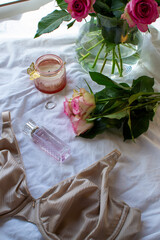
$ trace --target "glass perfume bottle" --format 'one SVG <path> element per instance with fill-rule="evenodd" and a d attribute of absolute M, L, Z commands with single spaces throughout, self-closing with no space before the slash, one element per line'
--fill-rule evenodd
<path fill-rule="evenodd" d="M 48 130 L 42 126 L 42 127 L 37 126 L 35 122 L 31 119 L 29 119 L 27 123 L 25 125 L 23 131 L 25 134 L 30 136 L 35 144 L 37 144 L 40 148 L 46 152 L 51 156 L 58 161 L 62 162 L 68 158 L 69 158 L 70 154 L 70 148 L 67 144 L 57 137 L 52 133 Z"/>

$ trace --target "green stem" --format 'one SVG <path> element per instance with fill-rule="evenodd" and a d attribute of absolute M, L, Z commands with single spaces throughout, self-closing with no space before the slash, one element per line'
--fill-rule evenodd
<path fill-rule="evenodd" d="M 123 43 L 124 46 L 129 48 L 135 51 L 136 51 L 136 49 L 132 47 L 129 43 Z"/>
<path fill-rule="evenodd" d="M 133 109 L 132 110 L 143 107 L 143 106 L 153 104 L 151 103 L 159 102 L 160 101 L 160 97 L 158 101 L 158 99 L 155 99 L 149 102 L 141 104 L 139 104 L 136 106 L 131 106 L 129 107 Z"/>
<path fill-rule="evenodd" d="M 103 43 L 100 48 L 98 52 L 94 62 L 92 68 L 94 68 L 98 60 L 100 54 L 105 44 L 106 43 Z"/>
<path fill-rule="evenodd" d="M 121 99 L 124 100 L 129 98 L 125 97 L 127 98 L 123 98 L 123 96 L 118 96 L 120 97 L 115 97 L 102 99 L 98 99 L 97 102 L 103 102 L 111 100 Z"/>
<path fill-rule="evenodd" d="M 88 51 L 92 50 L 94 48 L 104 41 L 103 38 L 102 40 L 95 44 L 95 45 L 88 49 L 86 50 Z M 87 53 L 87 54 L 83 56 L 83 57 L 79 59 L 80 63 L 82 61 L 90 55 L 92 53 Z M 79 49 L 80 49 L 80 48 L 79 47 Z M 98 59 L 97 58 L 97 60 L 98 60 Z"/>
<path fill-rule="evenodd" d="M 97 36 L 95 37 L 90 40 L 86 42 L 88 44 L 94 40 L 97 39 Z"/>
<path fill-rule="evenodd" d="M 121 78 L 121 70 L 119 65 L 117 59 L 115 59 L 115 63 L 118 69 L 119 75 Z"/>
<path fill-rule="evenodd" d="M 118 60 L 118 56 L 115 50 L 115 56 Z"/>
<path fill-rule="evenodd" d="M 123 63 L 121 55 L 120 46 L 118 43 L 118 51 L 120 63 L 120 77 L 124 76 L 123 75 Z"/>
<path fill-rule="evenodd" d="M 156 95 L 160 95 L 160 93 L 158 92 L 153 92 L 155 93 L 150 92 L 146 92 L 145 94 L 144 92 L 144 95 L 139 96 L 143 99 L 141 100 L 145 99 L 149 99 L 153 98 L 153 100 L 156 98 L 160 99 L 158 96 L 154 96 Z M 114 97 L 102 99 L 98 99 L 97 102 L 105 102 L 106 101 L 118 99 L 126 100 L 130 97 L 125 97 L 125 98 L 122 96 L 117 96 L 119 97 Z M 148 97 L 147 96 L 146 98 L 147 95 L 152 95 Z"/>
<path fill-rule="evenodd" d="M 93 92 L 90 86 L 86 80 L 85 78 L 84 80 L 86 83 L 89 89 L 91 94 L 93 94 Z"/>
<path fill-rule="evenodd" d="M 104 39 L 101 40 L 97 43 L 88 49 L 86 50 L 88 51 L 92 50 L 94 48 L 104 41 Z"/>
<path fill-rule="evenodd" d="M 97 34 L 96 37 L 93 38 L 85 43 L 88 44 L 94 40 L 97 39 L 97 35 L 98 36 L 101 34 Z M 76 51 L 83 49 L 83 47 L 78 47 L 80 48 L 76 48 Z M 94 47 L 95 47 L 95 46 L 94 45 Z M 88 51 L 88 50 L 87 49 L 87 51 Z"/>
<path fill-rule="evenodd" d="M 115 47 L 113 47 L 112 54 L 112 69 L 111 74 L 114 74 L 115 68 Z"/>
<path fill-rule="evenodd" d="M 104 61 L 101 69 L 100 72 L 101 74 L 103 72 L 107 59 L 108 52 L 106 52 L 104 59 Z"/>
<path fill-rule="evenodd" d="M 102 113 L 102 115 L 107 115 L 105 114 L 109 115 L 108 114 L 112 114 L 112 110 L 113 111 L 117 112 L 115 111 L 118 111 L 119 107 L 121 110 L 121 108 L 126 106 L 126 103 L 124 102 L 122 102 L 121 105 L 118 106 L 118 108 L 117 110 L 117 106 L 113 107 L 108 108 L 110 109 L 105 109 Z M 111 113 L 110 113 L 110 112 L 111 112 Z M 113 113 L 114 113 L 114 112 L 113 112 Z"/>
<path fill-rule="evenodd" d="M 132 138 L 132 141 L 135 142 L 134 139 L 133 131 L 132 130 L 131 117 L 131 111 L 129 109 L 128 114 L 129 118 L 128 119 L 128 124 Z"/>
<path fill-rule="evenodd" d="M 128 106 L 116 112 L 113 112 L 108 115 L 118 113 L 130 110 L 131 111 L 145 106 L 153 103 L 158 102 L 160 101 L 160 97 L 158 101 L 157 100 L 153 100 L 149 102 L 141 104 L 139 104 L 136 106 Z M 106 116 L 104 115 L 101 115 L 97 116 L 94 117 L 93 115 L 92 118 L 88 119 L 88 121 L 95 121 L 93 120 L 98 119 Z"/>
<path fill-rule="evenodd" d="M 145 99 L 149 99 L 153 97 L 156 98 L 157 96 L 155 95 L 158 95 L 159 97 L 160 93 L 160 92 L 139 92 L 139 94 L 142 94 L 138 96 Z M 136 93 L 132 95 L 137 95 L 137 93 Z"/>
<path fill-rule="evenodd" d="M 79 61 L 82 61 L 90 55 L 90 53 L 87 53 L 86 55 L 79 59 Z"/>
<path fill-rule="evenodd" d="M 94 40 L 97 39 L 97 36 L 93 38 L 92 39 L 84 43 L 88 44 Z M 81 49 L 83 49 L 83 47 L 80 47 L 75 50 L 77 51 Z M 98 35 L 98 34 L 97 33 L 97 35 Z M 94 47 L 95 47 L 95 46 L 94 45 Z M 88 51 L 88 50 L 87 49 L 87 51 Z"/>
<path fill-rule="evenodd" d="M 82 47 L 78 47 L 80 48 L 76 48 L 76 51 L 78 51 L 84 48 Z"/>

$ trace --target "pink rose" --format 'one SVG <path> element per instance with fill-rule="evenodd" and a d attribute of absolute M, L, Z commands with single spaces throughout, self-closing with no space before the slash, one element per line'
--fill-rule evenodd
<path fill-rule="evenodd" d="M 70 104 L 67 98 L 65 98 L 64 107 L 64 113 L 68 116 L 70 117 L 72 113 L 71 110 Z"/>
<path fill-rule="evenodd" d="M 92 123 L 87 123 L 87 121 L 82 119 L 77 116 L 71 116 L 70 121 L 71 119 L 72 126 L 75 133 L 75 134 L 79 136 L 81 134 L 85 132 L 91 128 L 92 128 L 94 124 Z"/>
<path fill-rule="evenodd" d="M 74 18 L 79 22 L 81 22 L 84 17 L 85 19 L 88 15 L 90 13 L 94 11 L 93 8 L 93 4 L 94 4 L 96 0 L 65 0 L 66 3 L 68 3 L 68 5 L 67 9 L 70 14 L 71 14 L 72 18 Z"/>
<path fill-rule="evenodd" d="M 126 6 L 124 14 L 120 17 L 127 21 L 130 27 L 134 27 L 136 24 L 140 31 L 145 32 L 148 30 L 148 24 L 152 24 L 150 23 L 157 21 L 155 20 L 159 17 L 160 9 L 160 8 L 155 0 L 131 0 Z"/>
<path fill-rule="evenodd" d="M 84 96 L 78 96 L 80 97 L 76 97 L 72 99 L 71 104 L 72 111 L 74 115 L 80 115 L 78 116 L 86 118 L 91 112 L 95 107 L 95 103 L 93 100 L 93 103 L 90 103 L 86 101 L 85 100 Z"/>
<path fill-rule="evenodd" d="M 71 102 L 71 105 L 73 114 L 77 115 L 81 113 L 80 104 L 80 97 L 76 96 L 78 97 L 73 98 Z"/>
<path fill-rule="evenodd" d="M 74 132 L 78 135 L 86 131 L 92 127 L 93 127 L 93 123 L 87 123 L 86 119 L 88 118 L 90 114 L 96 106 L 95 103 L 95 99 L 93 94 L 91 94 L 88 92 L 83 88 L 81 88 L 79 92 L 75 90 L 74 89 L 74 94 L 73 94 L 71 99 L 68 100 L 67 98 L 65 99 L 64 106 L 64 113 L 70 118 Z"/>
<path fill-rule="evenodd" d="M 77 115 L 84 119 L 85 118 L 90 114 L 95 107 L 95 102 L 94 95 L 88 92 L 83 88 L 81 88 L 79 92 L 78 92 L 74 90 L 74 94 L 72 95 L 71 104 L 71 110 L 73 114 L 73 115 Z"/>

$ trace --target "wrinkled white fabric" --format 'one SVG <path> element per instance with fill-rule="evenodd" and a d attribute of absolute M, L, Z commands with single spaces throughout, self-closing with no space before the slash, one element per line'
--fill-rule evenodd
<path fill-rule="evenodd" d="M 160 109 L 158 109 L 153 122 L 150 123 L 150 127 L 148 131 L 137 139 L 135 144 L 131 141 L 123 142 L 123 138 L 120 132 L 110 130 L 102 134 L 91 140 L 75 137 L 69 119 L 63 114 L 63 102 L 65 96 L 70 97 L 72 94 L 72 89 L 78 87 L 87 87 L 83 79 L 85 78 L 90 84 L 94 91 L 98 90 L 98 86 L 92 82 L 88 74 L 83 71 L 76 60 L 75 51 L 75 42 L 78 34 L 79 28 L 83 23 L 77 23 L 71 28 L 67 30 L 66 24 L 64 24 L 58 29 L 52 33 L 44 35 L 37 39 L 33 39 L 36 32 L 38 21 L 48 13 L 52 11 L 53 3 L 49 3 L 36 11 L 28 13 L 0 22 L 0 112 L 10 110 L 12 117 L 13 127 L 17 138 L 23 159 L 26 172 L 29 189 L 32 195 L 36 198 L 40 196 L 49 188 L 60 181 L 77 173 L 116 148 L 123 154 L 110 176 L 110 190 L 113 197 L 119 200 L 123 200 L 129 205 L 140 209 L 142 213 L 142 228 L 138 239 L 147 240 L 155 240 L 160 239 L 159 219 L 160 205 L 160 139 Z M 52 53 L 58 55 L 66 62 L 67 78 L 67 85 L 63 91 L 53 95 L 47 95 L 38 91 L 26 73 L 28 66 L 40 56 L 48 53 Z M 40 125 L 44 126 L 57 135 L 71 146 L 71 159 L 65 162 L 61 165 L 37 147 L 22 131 L 24 123 L 31 118 Z M 132 79 L 142 75 L 154 76 L 156 81 L 155 88 L 160 91 L 160 69 L 159 65 L 160 61 L 160 39 L 159 34 L 156 29 L 151 29 L 151 34 L 146 35 L 143 48 L 141 64 L 130 78 L 129 82 L 131 83 Z M 0 239 L 9 240 L 31 240 L 29 239 L 39 240 L 43 239 L 36 226 L 30 223 L 17 219 L 12 219 L 6 222 L 0 222 Z M 57 104 L 56 108 L 52 110 L 46 110 L 45 105 L 47 101 L 53 99 Z M 154 25 L 160 28 L 158 20 Z"/>

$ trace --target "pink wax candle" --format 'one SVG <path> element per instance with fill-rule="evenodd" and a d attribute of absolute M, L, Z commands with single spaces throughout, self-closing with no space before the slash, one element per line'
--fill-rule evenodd
<path fill-rule="evenodd" d="M 55 55 L 51 54 L 47 54 L 40 57 L 36 60 L 35 67 L 36 71 L 38 71 L 40 75 L 40 77 L 34 80 L 35 85 L 38 90 L 42 92 L 50 94 L 55 93 L 60 91 L 65 87 L 66 83 L 66 73 L 64 64 L 61 58 Z"/>

